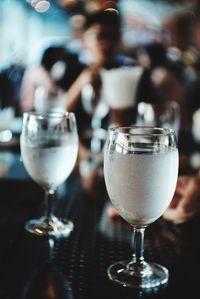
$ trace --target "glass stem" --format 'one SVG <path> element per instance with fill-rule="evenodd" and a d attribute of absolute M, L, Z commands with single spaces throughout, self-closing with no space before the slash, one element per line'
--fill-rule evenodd
<path fill-rule="evenodd" d="M 101 128 L 101 119 L 97 117 L 94 117 L 93 115 L 91 122 L 91 126 L 93 130 L 100 128 Z"/>
<path fill-rule="evenodd" d="M 132 262 L 135 262 L 135 256 L 136 258 L 135 251 L 135 229 L 133 229 L 132 238 L 131 239 L 132 253 Z"/>
<path fill-rule="evenodd" d="M 143 228 L 135 228 L 134 231 L 134 240 L 133 244 L 134 254 L 134 259 L 136 263 L 138 263 L 142 264 L 144 261 L 144 235 L 145 227 L 141 227 Z"/>
<path fill-rule="evenodd" d="M 135 228 L 134 228 L 133 232 L 132 241 L 133 252 L 131 261 L 127 264 L 127 270 L 135 273 L 135 275 L 141 276 L 149 274 L 150 272 L 148 265 L 145 261 L 144 258 L 144 235 L 145 227 L 139 227 Z"/>
<path fill-rule="evenodd" d="M 51 222 L 50 221 L 52 217 L 51 215 L 52 213 L 52 200 L 54 195 L 54 191 L 50 189 L 46 189 L 45 192 L 45 215 L 47 222 Z"/>

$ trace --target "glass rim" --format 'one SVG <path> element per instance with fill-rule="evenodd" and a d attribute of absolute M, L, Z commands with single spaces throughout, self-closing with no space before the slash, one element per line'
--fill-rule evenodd
<path fill-rule="evenodd" d="M 175 131 L 172 129 L 160 127 L 148 126 L 142 126 L 132 125 L 130 126 L 114 126 L 109 128 L 109 132 L 117 133 L 122 134 L 126 136 L 130 135 L 133 136 L 169 136 L 174 135 L 175 137 Z M 144 132 L 141 132 L 141 131 L 137 133 L 138 132 L 127 132 L 124 130 L 129 130 L 131 129 L 144 129 Z M 157 132 L 153 132 L 153 129 L 154 131 L 158 131 Z M 145 131 L 146 129 L 146 133 Z M 149 129 L 149 133 L 148 131 Z M 151 129 L 152 131 L 150 131 Z"/>
<path fill-rule="evenodd" d="M 33 111 L 23 112 L 23 117 L 30 116 L 32 115 L 33 116 L 36 118 L 40 119 L 53 118 L 63 118 L 63 117 L 67 119 L 72 118 L 70 117 L 75 117 L 75 113 L 73 112 L 61 112 L 57 111 L 53 112 L 54 111 L 50 112 L 39 112 Z"/>

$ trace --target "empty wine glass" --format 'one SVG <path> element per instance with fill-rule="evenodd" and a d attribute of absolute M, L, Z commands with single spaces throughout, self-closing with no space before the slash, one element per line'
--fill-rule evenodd
<path fill-rule="evenodd" d="M 95 90 L 95 88 L 91 85 L 93 84 L 87 84 L 85 85 L 84 85 L 81 92 L 82 100 L 82 104 L 85 111 L 92 117 L 91 126 L 93 130 L 100 128 L 102 119 L 107 115 L 109 111 L 109 107 L 107 103 L 104 100 L 101 93 L 101 89 L 99 90 Z"/>
<path fill-rule="evenodd" d="M 91 139 L 90 146 L 91 152 L 95 154 L 101 152 L 102 150 L 102 141 L 104 140 L 104 136 L 108 133 L 106 130 L 102 128 L 102 119 L 107 115 L 109 111 L 109 107 L 102 95 L 101 89 L 96 90 L 92 85 L 93 84 L 88 84 L 84 85 L 81 92 L 82 100 L 82 104 L 84 109 L 87 114 L 91 116 L 91 130 L 86 131 L 86 135 Z"/>
<path fill-rule="evenodd" d="M 34 181 L 40 185 L 45 191 L 45 215 L 39 219 L 29 220 L 24 227 L 30 232 L 39 235 L 55 236 L 56 237 L 68 236 L 73 228 L 73 223 L 66 219 L 58 219 L 56 216 L 52 214 L 52 201 L 56 188 L 68 178 L 74 167 L 76 161 L 78 149 L 78 139 L 75 115 L 72 113 L 50 113 L 46 114 L 31 112 L 23 113 L 23 119 L 22 132 L 20 138 L 20 142 L 21 154 L 24 165 L 28 173 Z"/>
<path fill-rule="evenodd" d="M 37 112 L 47 113 L 52 112 L 60 112 L 64 113 L 66 110 L 66 105 L 65 100 L 63 96 L 63 92 L 60 87 L 55 87 L 50 90 L 48 90 L 45 86 L 39 85 L 36 89 L 34 95 L 34 110 Z"/>
<path fill-rule="evenodd" d="M 180 109 L 179 104 L 175 101 L 169 101 L 167 102 L 155 104 L 143 102 L 138 103 L 136 117 L 136 124 L 139 125 L 155 126 L 160 127 L 168 128 L 174 130 L 176 134 L 177 139 L 179 135 L 180 125 Z"/>
<path fill-rule="evenodd" d="M 112 265 L 108 269 L 108 276 L 113 281 L 124 286 L 142 289 L 147 289 L 156 287 L 167 284 L 168 279 L 168 270 L 159 264 L 146 262 L 143 255 L 144 247 L 144 232 L 146 227 L 160 217 L 164 212 L 168 206 L 173 196 L 177 180 L 178 168 L 178 153 L 175 134 L 173 130 L 161 128 L 142 127 L 133 126 L 127 127 L 110 128 L 109 135 L 105 146 L 104 159 L 104 173 L 107 190 L 111 201 L 122 217 L 133 227 L 134 249 L 134 253 L 131 260 L 118 262 Z"/>

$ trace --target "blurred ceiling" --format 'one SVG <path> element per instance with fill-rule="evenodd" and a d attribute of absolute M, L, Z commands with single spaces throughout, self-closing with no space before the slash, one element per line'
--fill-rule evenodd
<path fill-rule="evenodd" d="M 164 5 L 165 4 L 173 6 L 182 4 L 187 5 L 200 4 L 200 0 L 155 0 L 107 0 L 16 0 L 21 2 L 25 5 L 27 9 L 31 9 L 42 14 L 42 13 L 46 12 L 46 15 L 54 13 L 60 14 L 64 14 L 69 15 L 91 11 L 99 9 L 114 8 L 123 8 L 124 3 L 129 3 L 129 5 L 139 5 L 147 3 L 148 4 Z M 0 0 L 1 1 L 10 1 L 8 0 Z"/>
<path fill-rule="evenodd" d="M 107 0 L 51 0 L 51 2 L 53 2 L 66 10 L 72 10 L 81 7 L 85 10 L 92 10 L 102 8 L 115 8 L 119 5 L 117 4 L 123 5 L 124 0 L 115 0 L 111 1 Z M 137 2 L 143 2 L 164 3 L 164 2 L 169 3 L 172 5 L 177 3 L 182 4 L 200 4 L 200 0 L 172 0 L 174 1 L 168 0 L 148 0 L 144 1 L 140 0 L 129 0 L 130 3 Z"/>
<path fill-rule="evenodd" d="M 82 12 L 95 10 L 103 8 L 108 8 L 113 7 L 113 8 L 117 6 L 118 0 L 109 1 L 107 0 L 55 0 L 18 0 L 19 2 L 23 1 L 23 4 L 29 9 L 34 9 L 38 12 L 42 12 L 40 13 L 46 12 L 51 9 L 57 10 L 61 10 L 69 14 L 79 13 Z"/>

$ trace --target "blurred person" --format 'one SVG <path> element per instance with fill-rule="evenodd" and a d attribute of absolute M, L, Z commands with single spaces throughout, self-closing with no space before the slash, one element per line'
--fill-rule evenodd
<path fill-rule="evenodd" d="M 150 82 L 152 90 L 152 98 L 148 100 L 148 96 L 145 89 L 145 84 L 141 84 L 140 86 L 142 89 L 140 92 L 143 98 L 147 98 L 147 102 L 160 105 L 165 104 L 176 101 L 180 109 L 180 121 L 181 119 L 180 130 L 183 131 L 189 131 L 190 127 L 189 118 L 185 103 L 186 93 L 184 74 L 184 67 L 181 61 L 174 61 L 168 56 L 167 49 L 161 42 L 155 42 L 138 49 L 137 54 L 139 64 L 140 64 L 144 67 L 147 78 L 146 82 Z"/>
<path fill-rule="evenodd" d="M 74 54 L 68 53 L 65 47 L 59 46 L 51 46 L 44 50 L 40 64 L 35 65 L 27 67 L 24 73 L 22 80 L 20 94 L 20 102 L 21 112 L 30 111 L 35 109 L 34 105 L 35 103 L 35 92 L 38 87 L 43 87 L 46 93 L 52 94 L 56 94 L 57 90 L 60 89 L 66 91 L 70 86 L 77 76 L 80 71 L 79 70 L 78 57 Z"/>
<path fill-rule="evenodd" d="M 166 49 L 164 45 L 162 43 L 158 42 L 153 42 L 138 48 L 137 47 L 136 54 L 138 63 L 144 67 L 144 68 L 149 70 L 161 65 L 165 65 L 167 64 L 167 60 Z"/>
<path fill-rule="evenodd" d="M 200 178 L 199 174 L 195 175 L 190 175 L 192 176 L 187 175 L 179 176 L 175 193 L 172 201 L 170 205 L 163 215 L 164 218 L 177 224 L 183 223 L 192 219 L 195 217 L 200 215 Z"/>
<path fill-rule="evenodd" d="M 100 91 L 102 85 L 100 73 L 102 68 L 108 70 L 127 65 L 133 65 L 134 63 L 132 59 L 121 54 L 120 48 L 121 44 L 120 36 L 121 24 L 120 15 L 115 11 L 105 10 L 101 10 L 96 12 L 85 14 L 85 21 L 83 22 L 81 38 L 84 49 L 85 57 L 85 67 L 70 88 L 66 94 L 67 110 L 75 112 L 78 121 L 79 133 L 81 136 L 91 125 L 91 116 L 84 109 L 82 101 L 82 93 L 83 87 L 89 84 L 92 86 L 95 92 L 95 96 L 94 101 L 99 101 Z M 103 126 L 107 127 L 110 116 L 110 110 L 109 112 L 109 117 L 107 114 L 103 120 Z M 125 117 L 127 117 L 127 113 L 125 113 Z"/>
<path fill-rule="evenodd" d="M 175 66 L 171 65 L 164 66 L 166 65 L 160 65 L 153 69 L 151 73 L 150 78 L 153 87 L 158 98 L 158 103 L 165 104 L 172 102 L 177 102 L 178 106 L 180 109 L 180 122 L 179 135 L 181 139 L 183 132 L 189 132 L 191 128 L 189 120 L 188 112 L 185 104 L 186 90 L 184 83 L 185 83 L 183 76 L 183 72 Z"/>
<path fill-rule="evenodd" d="M 170 33 L 170 39 L 169 46 L 176 48 L 184 55 L 188 50 L 195 55 L 196 50 L 200 49 L 200 37 L 199 33 L 200 27 L 200 1 L 196 1 L 198 2 L 188 5 L 186 5 L 166 19 L 163 25 L 164 31 Z"/>
<path fill-rule="evenodd" d="M 189 6 L 183 7 L 183 9 L 177 13 L 176 13 L 165 22 L 164 28 L 170 32 L 171 36 L 171 46 L 178 50 L 184 67 L 184 77 L 186 92 L 185 98 L 184 98 L 190 129 L 191 130 L 193 119 L 193 115 L 196 110 L 200 108 L 199 95 L 200 97 L 200 78 L 199 74 L 200 68 L 200 56 L 199 52 L 200 48 L 200 16 L 199 18 L 200 7 L 199 0 L 198 3 Z"/>
<path fill-rule="evenodd" d="M 50 74 L 50 70 L 54 63 L 60 58 L 56 52 L 59 52 L 59 56 L 61 51 L 56 48 L 46 48 L 42 56 L 41 63 L 37 65 L 29 66 L 27 68 L 23 76 L 22 81 L 20 95 L 21 100 L 20 102 L 21 112 L 30 111 L 34 110 L 35 98 L 35 92 L 38 86 L 43 86 L 46 90 L 48 92 L 52 91 L 54 89 L 55 85 L 54 81 Z"/>

